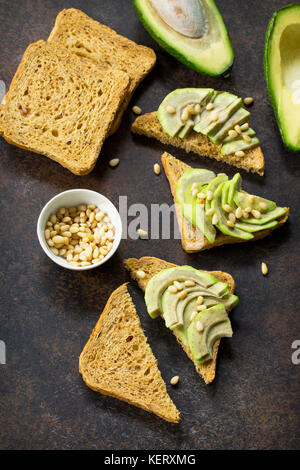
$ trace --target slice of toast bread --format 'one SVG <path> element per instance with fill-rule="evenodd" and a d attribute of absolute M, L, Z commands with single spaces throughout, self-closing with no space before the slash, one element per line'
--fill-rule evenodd
<path fill-rule="evenodd" d="M 256 147 L 252 149 L 244 150 L 244 157 L 239 157 L 234 154 L 226 155 L 222 155 L 221 150 L 222 145 L 216 145 L 206 136 L 191 130 L 189 135 L 182 139 L 178 137 L 171 137 L 165 133 L 157 117 L 157 112 L 152 112 L 137 117 L 133 123 L 131 128 L 132 132 L 158 140 L 164 144 L 169 145 L 183 149 L 187 152 L 193 152 L 203 157 L 207 157 L 215 159 L 245 170 L 249 172 L 258 173 L 259 175 L 263 175 L 265 166 L 264 157 L 260 147 Z"/>
<path fill-rule="evenodd" d="M 27 48 L 5 98 L 5 104 L 1 106 L 1 114 L 0 123 L 1 133 L 7 142 L 36 153 L 45 155 L 68 169 L 75 174 L 82 175 L 89 173 L 95 165 L 104 141 L 107 136 L 120 104 L 126 94 L 129 84 L 129 77 L 125 72 L 113 70 L 100 71 L 96 66 L 88 67 L 75 55 L 58 45 L 42 41 L 38 41 Z"/>
<path fill-rule="evenodd" d="M 161 159 L 164 170 L 170 185 L 171 192 L 173 196 L 174 200 L 178 224 L 181 235 L 182 246 L 185 251 L 189 253 L 197 252 L 226 244 L 240 243 L 245 241 L 238 238 L 223 235 L 221 232 L 218 232 L 214 243 L 210 243 L 197 227 L 195 227 L 184 217 L 183 217 L 181 209 L 176 200 L 176 183 L 185 171 L 191 167 L 166 152 L 162 155 Z M 265 237 L 271 234 L 273 230 L 279 228 L 288 220 L 289 210 L 287 207 L 287 213 L 278 221 L 278 225 L 272 229 L 264 230 L 254 233 L 254 238 L 250 241 L 254 241 Z"/>
<path fill-rule="evenodd" d="M 129 271 L 131 276 L 138 284 L 142 291 L 145 291 L 147 284 L 151 278 L 162 270 L 176 266 L 175 264 L 153 257 L 146 256 L 139 259 L 131 258 L 125 260 L 125 268 Z M 197 372 L 202 377 L 206 384 L 211 383 L 215 377 L 217 356 L 220 340 L 217 340 L 214 345 L 213 352 L 213 359 L 200 366 L 194 361 L 190 349 L 182 343 L 175 330 L 173 332 L 177 340 L 194 364 Z M 208 272 L 216 277 L 221 281 L 228 283 L 230 292 L 232 295 L 234 293 L 235 283 L 231 275 L 225 272 L 219 271 Z M 137 274 L 138 271 L 144 271 L 146 275 L 142 280 Z"/>
<path fill-rule="evenodd" d="M 128 105 L 134 91 L 140 83 L 152 69 L 154 67 L 156 60 L 155 52 L 150 48 L 140 45 L 118 34 L 107 26 L 103 25 L 87 16 L 86 14 L 79 10 L 71 8 L 61 11 L 58 15 L 53 29 L 47 41 L 58 43 L 62 45 L 79 56 L 83 60 L 87 63 L 91 62 L 103 69 L 111 68 L 115 70 L 123 70 L 130 76 L 130 83 L 128 92 L 124 98 L 111 129 L 111 134 L 116 131 L 120 124 L 122 116 Z"/>
<path fill-rule="evenodd" d="M 157 362 L 146 339 L 133 303 L 127 288 L 127 284 L 123 284 L 112 293 L 92 333 L 79 358 L 79 370 L 86 385 L 93 390 L 116 398 L 155 414 L 167 421 L 176 423 L 180 420 L 179 413 L 167 392 L 165 383 L 158 368 Z"/>

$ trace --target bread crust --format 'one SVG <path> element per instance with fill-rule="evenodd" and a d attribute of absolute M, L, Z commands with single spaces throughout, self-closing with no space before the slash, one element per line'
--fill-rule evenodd
<path fill-rule="evenodd" d="M 124 261 L 126 269 L 130 272 L 131 277 L 136 281 L 141 289 L 145 292 L 147 284 L 152 277 L 162 270 L 168 268 L 175 267 L 178 265 L 153 257 L 146 256 L 139 259 L 131 258 L 127 259 Z M 198 373 L 207 385 L 214 380 L 216 372 L 217 355 L 220 342 L 220 339 L 215 342 L 213 349 L 213 359 L 199 366 L 194 360 L 192 355 L 190 349 L 183 344 L 175 330 L 173 333 L 177 340 L 193 363 Z M 229 291 L 232 295 L 235 289 L 235 282 L 232 276 L 228 273 L 221 271 L 204 271 L 215 276 L 222 282 L 228 283 L 229 287 Z M 137 271 L 143 270 L 146 274 L 145 278 L 141 279 L 137 276 Z"/>
<path fill-rule="evenodd" d="M 179 179 L 186 170 L 191 168 L 190 166 L 182 162 L 165 151 L 161 158 L 161 159 L 164 170 L 170 185 L 171 192 L 174 199 L 177 218 L 180 232 L 182 237 L 181 240 L 183 249 L 188 253 L 193 253 L 209 249 L 226 244 L 232 244 L 245 242 L 244 240 L 228 236 L 218 232 L 214 243 L 210 243 L 197 227 L 194 227 L 182 214 L 181 209 L 176 200 L 176 184 Z M 287 208 L 287 213 L 278 221 L 278 225 L 272 229 L 264 230 L 254 233 L 254 237 L 249 241 L 255 241 L 263 238 L 271 234 L 276 229 L 283 225 L 287 221 L 289 214 L 289 208 Z"/>
<path fill-rule="evenodd" d="M 143 331 L 133 303 L 128 291 L 127 286 L 128 283 L 124 283 L 111 294 L 106 304 L 104 309 L 91 333 L 90 337 L 79 357 L 79 371 L 86 385 L 93 390 L 102 394 L 116 398 L 155 414 L 166 421 L 174 423 L 178 423 L 180 419 L 179 413 L 167 392 L 165 385 L 158 368 L 157 361 L 154 357 Z M 139 323 L 140 334 L 144 339 L 147 349 L 146 354 L 151 355 L 151 359 L 157 369 L 159 381 L 156 386 L 164 387 L 165 391 L 165 397 L 166 405 L 164 409 L 162 409 L 155 405 L 155 398 L 152 402 L 144 403 L 139 402 L 129 399 L 122 394 L 122 387 L 120 386 L 118 390 L 114 389 L 109 382 L 109 377 L 107 377 L 107 383 L 105 387 L 95 383 L 91 378 L 87 371 L 88 355 L 90 349 L 96 336 L 100 336 L 104 325 L 111 313 L 112 305 L 116 300 L 120 305 L 123 300 L 128 301 L 132 310 L 131 319 L 134 314 L 134 321 Z"/>
<path fill-rule="evenodd" d="M 260 147 L 256 147 L 252 149 L 244 150 L 244 157 L 238 157 L 234 154 L 226 155 L 222 155 L 221 150 L 222 145 L 214 145 L 208 137 L 196 132 L 192 131 L 188 136 L 183 139 L 168 136 L 164 131 L 157 117 L 157 112 L 152 112 L 137 117 L 131 127 L 132 132 L 152 138 L 156 139 L 167 145 L 171 145 L 175 147 L 183 149 L 188 153 L 193 152 L 203 157 L 207 157 L 215 159 L 245 170 L 249 172 L 257 173 L 262 176 L 264 172 L 265 165 L 263 153 Z"/>

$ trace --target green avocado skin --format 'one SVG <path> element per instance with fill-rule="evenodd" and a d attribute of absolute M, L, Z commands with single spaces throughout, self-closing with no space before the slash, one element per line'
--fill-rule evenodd
<path fill-rule="evenodd" d="M 275 116 L 282 140 L 287 149 L 293 152 L 300 152 L 300 147 L 296 146 L 291 142 L 288 141 L 285 137 L 281 122 L 282 122 L 277 106 L 271 79 L 272 71 L 270 65 L 270 61 L 271 47 L 273 34 L 276 28 L 277 22 L 280 21 L 281 14 L 290 9 L 298 9 L 300 13 L 300 3 L 293 3 L 279 9 L 274 13 L 268 25 L 265 37 L 264 60 L 264 71 L 267 88 L 269 96 L 274 112 Z M 277 70 L 273 73 L 280 73 L 280 70 Z"/>
<path fill-rule="evenodd" d="M 234 57 L 234 53 L 227 30 L 225 35 L 223 39 L 226 43 L 226 47 L 230 50 L 232 58 L 227 67 L 217 73 L 210 72 L 210 71 L 202 67 L 200 63 L 191 61 L 181 52 L 177 48 L 166 42 L 162 36 L 151 28 L 148 23 L 147 17 L 144 13 L 142 6 L 143 0 L 133 0 L 133 4 L 140 21 L 153 39 L 163 48 L 171 55 L 191 69 L 201 74 L 213 77 L 218 77 L 229 73 L 233 65 Z M 221 15 L 215 4 L 214 0 L 208 0 L 212 7 L 215 15 L 219 23 L 225 26 Z"/>

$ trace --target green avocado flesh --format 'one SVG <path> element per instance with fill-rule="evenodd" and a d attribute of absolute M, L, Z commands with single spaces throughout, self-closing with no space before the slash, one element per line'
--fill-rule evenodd
<path fill-rule="evenodd" d="M 221 304 L 207 309 L 198 314 L 191 323 L 187 330 L 187 335 L 188 343 L 194 359 L 197 364 L 200 365 L 213 358 L 213 347 L 217 339 L 224 337 L 232 337 L 233 334 L 230 321 L 225 307 Z M 198 331 L 197 326 L 200 323 L 203 328 L 203 331 Z"/>
<path fill-rule="evenodd" d="M 211 76 L 219 76 L 228 72 L 233 63 L 234 55 L 229 36 L 221 15 L 213 0 L 133 0 L 134 7 L 142 24 L 156 42 L 174 57 L 192 69 L 200 73 Z"/>
<path fill-rule="evenodd" d="M 197 227 L 210 243 L 214 243 L 218 232 L 228 236 L 238 238 L 245 241 L 253 239 L 253 233 L 274 228 L 278 224 L 278 220 L 286 214 L 287 208 L 277 207 L 275 202 L 259 196 L 249 194 L 242 189 L 242 176 L 237 172 L 230 181 L 226 174 L 221 173 L 216 176 L 212 171 L 197 169 L 188 169 L 177 182 L 175 199 L 181 209 L 183 216 L 191 222 L 193 226 Z"/>
<path fill-rule="evenodd" d="M 283 142 L 289 149 L 296 152 L 300 152 L 300 52 L 299 48 L 300 38 L 300 3 L 294 3 L 280 9 L 275 12 L 270 21 L 266 32 L 264 58 L 264 65 L 265 77 L 270 98 Z"/>
<path fill-rule="evenodd" d="M 166 96 L 158 109 L 157 116 L 164 130 L 169 136 L 184 139 L 189 135 L 191 131 L 205 135 L 216 145 L 222 144 L 221 152 L 224 156 L 238 151 L 250 149 L 259 145 L 260 143 L 253 129 L 249 128 L 249 121 L 250 113 L 242 107 L 242 99 L 228 92 L 218 92 L 210 88 L 186 88 L 175 90 Z M 244 128 L 240 128 L 238 133 L 235 129 L 236 126 L 242 126 L 245 124 Z"/>
<path fill-rule="evenodd" d="M 238 302 L 238 296 L 229 293 L 229 287 L 227 283 L 220 282 L 217 278 L 203 271 L 198 270 L 189 266 L 181 266 L 163 270 L 158 273 L 148 282 L 145 293 L 145 299 L 148 312 L 152 318 L 162 315 L 168 329 L 175 330 L 183 344 L 191 349 L 194 359 L 203 362 L 211 359 L 210 352 L 216 339 L 227 335 L 230 322 L 228 318 L 228 313 Z M 196 325 L 193 318 L 197 318 L 205 312 L 210 316 L 207 319 L 205 314 L 201 321 L 204 326 L 203 334 L 207 335 L 207 339 L 204 340 L 207 350 L 202 355 L 203 344 L 194 347 L 195 341 L 192 339 L 190 345 L 189 332 L 192 328 L 192 324 Z M 226 320 L 224 329 L 216 329 L 211 335 L 210 330 L 215 327 L 221 321 Z M 196 338 L 196 334 L 192 335 L 190 338 Z M 201 302 L 198 301 L 201 295 Z"/>

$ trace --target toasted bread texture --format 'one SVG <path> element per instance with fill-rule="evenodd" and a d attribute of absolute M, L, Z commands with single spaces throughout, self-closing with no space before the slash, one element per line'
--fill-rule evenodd
<path fill-rule="evenodd" d="M 224 235 L 218 231 L 215 241 L 213 244 L 208 241 L 197 227 L 194 227 L 182 214 L 181 209 L 176 200 L 176 183 L 185 171 L 192 167 L 177 159 L 165 151 L 161 158 L 162 164 L 166 175 L 169 182 L 171 191 L 174 199 L 177 219 L 181 236 L 182 246 L 185 251 L 189 253 L 197 252 L 226 244 L 240 243 L 245 241 L 241 239 Z M 287 212 L 278 222 L 277 226 L 272 229 L 264 230 L 254 233 L 254 237 L 251 241 L 261 239 L 271 234 L 276 229 L 283 225 L 288 220 L 289 210 L 287 207 Z"/>
<path fill-rule="evenodd" d="M 146 256 L 139 259 L 131 258 L 125 260 L 125 268 L 129 271 L 131 276 L 138 284 L 144 292 L 150 279 L 162 270 L 176 266 L 176 265 L 160 259 L 153 257 Z M 190 349 L 183 344 L 180 339 L 175 330 L 173 332 L 177 340 L 194 364 L 197 372 L 202 377 L 206 384 L 210 383 L 215 379 L 217 357 L 220 340 L 217 340 L 214 345 L 213 352 L 213 359 L 200 366 L 194 361 Z M 208 272 L 217 277 L 220 281 L 228 283 L 230 291 L 230 293 L 234 293 L 235 283 L 231 275 L 225 272 L 219 271 Z M 139 270 L 144 271 L 146 275 L 143 279 L 140 279 L 137 274 Z"/>
<path fill-rule="evenodd" d="M 40 41 L 28 47 L 13 79 L 5 99 L 5 104 L 1 106 L 0 131 L 7 142 L 36 153 L 45 155 L 68 169 L 75 174 L 82 175 L 89 173 L 94 168 L 101 148 L 129 85 L 129 77 L 125 72 L 110 70 L 102 71 L 96 66 L 88 67 L 74 54 L 56 44 Z"/>
<path fill-rule="evenodd" d="M 226 155 L 222 155 L 221 151 L 222 145 L 216 145 L 206 136 L 191 130 L 189 135 L 182 139 L 178 137 L 170 137 L 163 129 L 157 117 L 157 112 L 152 112 L 137 117 L 133 123 L 131 128 L 132 132 L 158 140 L 164 144 L 169 145 L 183 149 L 187 152 L 193 152 L 201 156 L 215 159 L 237 167 L 247 171 L 263 175 L 265 166 L 264 157 L 260 147 L 256 147 L 252 149 L 244 150 L 244 157 L 239 157 L 234 154 Z"/>
<path fill-rule="evenodd" d="M 179 413 L 167 392 L 165 383 L 158 368 L 157 362 L 153 354 L 142 329 L 140 321 L 125 283 L 112 293 L 92 333 L 79 358 L 79 370 L 87 386 L 93 390 L 117 398 L 155 414 L 167 421 L 176 423 L 180 420 Z"/>
<path fill-rule="evenodd" d="M 58 43 L 64 46 L 81 58 L 86 64 L 93 63 L 102 69 L 112 68 L 114 70 L 121 70 L 126 72 L 130 78 L 130 85 L 122 103 L 121 104 L 110 132 L 111 134 L 116 131 L 121 122 L 122 116 L 128 105 L 134 91 L 140 83 L 153 68 L 156 61 L 156 56 L 153 50 L 147 47 L 139 45 L 132 41 L 118 34 L 107 26 L 103 25 L 89 17 L 81 11 L 73 8 L 61 11 L 58 15 L 53 29 L 47 41 Z"/>

